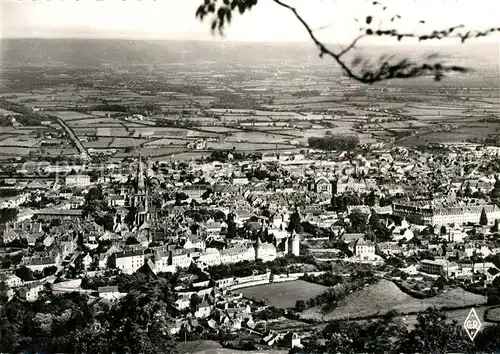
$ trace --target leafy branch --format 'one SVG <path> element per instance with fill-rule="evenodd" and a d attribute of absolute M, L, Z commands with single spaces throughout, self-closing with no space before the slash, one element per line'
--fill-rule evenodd
<path fill-rule="evenodd" d="M 344 57 L 348 53 L 355 48 L 356 44 L 362 39 L 369 36 L 392 37 L 400 41 L 405 38 L 416 38 L 420 42 L 434 39 L 439 40 L 446 38 L 459 38 L 462 44 L 468 39 L 486 36 L 494 32 L 500 32 L 500 28 L 491 28 L 484 31 L 469 31 L 462 33 L 458 31 L 463 25 L 455 26 L 425 34 L 403 33 L 395 29 L 382 30 L 369 27 L 360 27 L 361 34 L 357 37 L 345 48 L 337 52 L 332 50 L 319 40 L 308 23 L 299 13 L 296 8 L 280 0 L 271 0 L 276 4 L 292 12 L 296 19 L 300 22 L 319 51 L 319 57 L 329 56 L 337 63 L 348 77 L 362 83 L 369 84 L 392 79 L 404 79 L 425 76 L 431 76 L 437 81 L 441 80 L 446 73 L 455 72 L 465 73 L 470 69 L 454 65 L 447 65 L 437 60 L 437 55 L 431 55 L 426 58 L 427 62 L 421 63 L 405 58 L 400 59 L 393 55 L 386 55 L 379 58 L 376 65 L 356 56 L 349 65 Z M 213 14 L 211 25 L 212 33 L 218 30 L 219 34 L 223 36 L 225 26 L 232 21 L 232 12 L 238 9 L 239 13 L 243 14 L 257 5 L 258 0 L 205 0 L 196 10 L 196 17 L 203 21 L 207 15 Z M 367 16 L 364 21 L 367 26 L 371 25 L 374 20 L 374 16 Z M 388 7 L 375 0 L 371 2 L 375 6 L 381 6 L 384 12 Z M 396 14 L 391 18 L 390 23 L 400 20 L 401 16 Z M 426 21 L 419 21 L 420 24 Z"/>

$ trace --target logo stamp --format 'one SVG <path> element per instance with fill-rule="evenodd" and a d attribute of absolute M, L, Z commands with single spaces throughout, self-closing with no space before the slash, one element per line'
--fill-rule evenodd
<path fill-rule="evenodd" d="M 471 340 L 472 342 L 479 331 L 481 327 L 481 322 L 474 308 L 472 308 L 467 317 L 464 323 L 464 325 L 465 329 Z"/>

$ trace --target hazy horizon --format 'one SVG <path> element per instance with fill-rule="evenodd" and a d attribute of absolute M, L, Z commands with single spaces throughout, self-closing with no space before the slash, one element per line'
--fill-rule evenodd
<path fill-rule="evenodd" d="M 1 6 L 2 16 L 1 37 L 6 39 L 29 38 L 40 38 L 154 40 L 224 41 L 231 42 L 305 43 L 310 40 L 307 32 L 291 12 L 268 0 L 260 0 L 256 7 L 242 16 L 235 14 L 233 22 L 225 31 L 225 37 L 213 36 L 210 30 L 210 18 L 203 22 L 195 18 L 196 8 L 201 4 L 202 0 L 122 1 L 117 0 L 95 1 L 47 1 L 3 0 Z M 500 22 L 497 15 L 500 11 L 500 0 L 482 0 L 481 7 L 471 0 L 416 1 L 412 0 L 379 0 L 387 7 L 387 11 L 372 5 L 372 1 L 358 0 L 313 1 L 287 0 L 288 4 L 294 6 L 310 25 L 321 40 L 327 43 L 350 43 L 359 33 L 360 24 L 354 21 L 357 17 L 362 24 L 367 15 L 373 15 L 372 28 L 394 28 L 406 33 L 425 33 L 462 24 L 468 29 L 484 30 L 490 27 L 500 27 Z M 392 44 L 399 43 L 393 38 L 380 38 L 373 36 L 361 40 L 360 44 Z M 473 41 L 499 43 L 500 35 L 493 35 Z M 433 41 L 426 44 L 445 45 L 447 41 Z M 397 14 L 403 19 L 391 22 L 391 17 Z M 409 39 L 403 43 L 412 43 Z M 419 23 L 424 19 L 426 24 Z"/>

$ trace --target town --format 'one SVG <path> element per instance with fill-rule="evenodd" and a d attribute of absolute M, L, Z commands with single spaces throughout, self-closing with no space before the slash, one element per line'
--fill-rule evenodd
<path fill-rule="evenodd" d="M 452 315 L 475 305 L 486 316 L 494 316 L 500 270 L 499 208 L 500 180 L 497 173 L 499 149 L 471 144 L 444 144 L 429 151 L 377 144 L 340 152 L 305 149 L 300 153 L 266 154 L 249 159 L 229 151 L 224 154 L 214 153 L 211 161 L 173 162 L 150 161 L 139 153 L 121 164 L 31 165 L 32 171 L 24 180 L 5 179 L 1 188 L 2 245 L 2 291 L 7 300 L 27 302 L 54 301 L 61 296 L 69 296 L 74 302 L 87 300 L 87 306 L 99 311 L 153 281 L 168 280 L 171 292 L 168 329 L 170 336 L 182 339 L 221 338 L 236 349 L 254 342 L 257 348 L 280 347 L 302 347 L 321 326 L 350 315 L 351 321 L 380 317 L 391 313 L 411 321 L 414 315 L 433 305 Z M 366 304 L 352 295 L 368 291 L 380 292 Z M 42 323 L 56 321 L 53 313 L 40 312 L 37 316 L 47 316 Z M 53 180 L 35 178 L 52 171 Z"/>
<path fill-rule="evenodd" d="M 4 38 L 0 95 L 0 353 L 199 353 L 266 353 L 270 354 L 499 352 L 500 346 L 500 132 L 498 89 L 498 45 L 448 49 L 451 57 L 471 64 L 477 72 L 456 72 L 434 82 L 432 75 L 365 85 L 349 77 L 331 62 L 312 57 L 307 47 L 230 42 Z"/>

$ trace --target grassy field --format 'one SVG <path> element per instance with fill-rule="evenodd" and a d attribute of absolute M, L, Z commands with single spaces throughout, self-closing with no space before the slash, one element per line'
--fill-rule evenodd
<path fill-rule="evenodd" d="M 194 341 L 182 342 L 177 345 L 177 349 L 180 354 L 246 354 L 257 354 L 261 353 L 270 354 L 285 354 L 289 352 L 288 350 L 284 350 L 272 349 L 266 350 L 244 351 L 232 349 L 228 349 L 224 348 L 218 343 L 214 341 L 202 340 Z"/>
<path fill-rule="evenodd" d="M 287 308 L 295 306 L 295 302 L 300 299 L 305 300 L 316 296 L 324 292 L 328 288 L 321 285 L 309 283 L 302 280 L 297 280 L 297 281 L 277 283 L 256 286 L 247 288 L 243 288 L 237 291 L 241 291 L 245 297 L 263 300 L 268 304 L 280 308 Z"/>
<path fill-rule="evenodd" d="M 417 299 L 410 296 L 403 292 L 393 283 L 387 280 L 382 280 L 376 284 L 368 286 L 361 290 L 351 294 L 345 299 L 340 302 L 338 307 L 331 312 L 325 314 L 325 319 L 343 319 L 378 315 L 382 315 L 391 310 L 395 310 L 401 314 L 425 311 L 429 307 L 438 307 L 436 308 L 451 307 L 469 306 L 487 303 L 485 297 L 467 292 L 459 288 L 453 289 L 434 297 L 426 299 Z M 303 314 L 303 318 L 312 318 L 323 315 L 319 307 L 306 310 Z"/>
<path fill-rule="evenodd" d="M 500 322 L 500 307 L 495 307 L 497 308 L 492 308 L 488 311 L 487 316 L 487 320 L 492 321 Z"/>
<path fill-rule="evenodd" d="M 69 121 L 92 118 L 96 118 L 94 116 L 74 111 L 47 111 L 46 114 L 57 117 L 65 121 Z"/>

